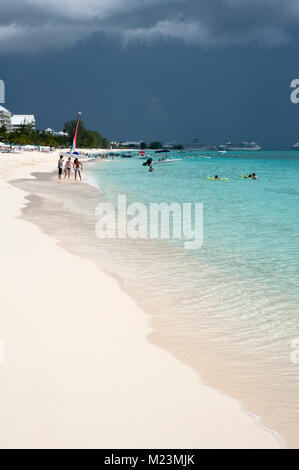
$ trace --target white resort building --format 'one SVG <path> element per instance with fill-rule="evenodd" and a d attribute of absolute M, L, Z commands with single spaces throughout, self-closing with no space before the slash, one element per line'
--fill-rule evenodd
<path fill-rule="evenodd" d="M 36 121 L 35 120 L 35 116 L 33 115 L 14 115 L 9 111 L 7 109 L 0 105 L 0 128 L 4 126 L 5 126 L 7 132 L 11 132 L 21 130 L 22 126 L 31 125 L 33 130 L 35 130 Z"/>
<path fill-rule="evenodd" d="M 4 126 L 5 127 L 7 132 L 11 132 L 13 129 L 11 119 L 12 121 L 12 113 L 2 106 L 0 104 L 0 128 Z"/>
<path fill-rule="evenodd" d="M 68 133 L 67 133 L 63 131 L 56 131 L 49 127 L 50 128 L 45 129 L 44 132 L 45 133 L 50 134 L 48 135 L 59 136 L 65 137 L 63 136 L 68 136 Z"/>
<path fill-rule="evenodd" d="M 21 126 L 26 126 L 30 125 L 32 126 L 32 130 L 35 130 L 36 121 L 35 120 L 35 116 L 33 115 L 12 115 L 11 121 L 12 125 L 13 131 L 17 131 L 21 129 L 23 127 Z"/>

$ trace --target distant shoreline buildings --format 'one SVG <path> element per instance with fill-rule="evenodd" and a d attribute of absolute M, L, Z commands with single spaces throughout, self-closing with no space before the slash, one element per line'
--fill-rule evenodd
<path fill-rule="evenodd" d="M 12 132 L 12 128 L 13 129 L 11 120 L 12 118 L 12 113 L 2 106 L 0 104 L 0 128 L 5 127 L 7 131 L 8 132 Z"/>
<path fill-rule="evenodd" d="M 58 131 L 58 132 L 53 130 L 52 128 L 48 128 L 43 131 L 43 132 L 50 135 L 56 136 L 60 136 L 65 137 L 63 136 L 68 136 L 68 133 L 62 131 Z"/>
<path fill-rule="evenodd" d="M 246 142 L 236 143 L 228 142 L 223 145 L 213 145 L 202 143 L 196 138 L 193 142 L 169 142 L 164 144 L 160 144 L 162 148 L 170 150 L 200 151 L 220 151 L 224 152 L 235 151 L 257 151 L 262 150 L 261 146 L 254 142 Z M 151 145 L 146 145 L 145 142 L 135 141 L 129 141 L 120 143 L 123 147 L 138 148 L 150 148 Z M 299 149 L 299 142 L 297 146 Z M 155 142 L 156 145 L 159 142 Z"/>
<path fill-rule="evenodd" d="M 11 124 L 12 122 L 13 132 L 18 131 L 22 129 L 22 126 L 31 126 L 32 130 L 35 130 L 36 124 L 34 115 L 12 115 Z"/>
<path fill-rule="evenodd" d="M 4 107 L 0 105 L 0 128 L 5 127 L 8 133 L 9 133 L 21 130 L 22 126 L 30 126 L 34 131 L 36 127 L 35 115 L 22 115 L 12 114 L 9 110 Z"/>
<path fill-rule="evenodd" d="M 34 114 L 28 115 L 22 114 L 14 114 L 4 107 L 0 105 L 0 128 L 5 127 L 7 133 L 9 133 L 21 131 L 24 126 L 30 126 L 31 130 L 36 131 L 36 120 Z M 54 136 L 68 136 L 68 134 L 62 131 L 55 131 L 49 127 L 42 132 Z"/>

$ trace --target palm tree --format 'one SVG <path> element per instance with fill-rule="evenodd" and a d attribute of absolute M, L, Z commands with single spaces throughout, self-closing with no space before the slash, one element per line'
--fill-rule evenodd
<path fill-rule="evenodd" d="M 34 130 L 34 124 L 32 123 L 27 123 L 29 124 L 24 124 L 23 128 L 23 132 L 29 136 L 31 136 L 34 132 L 35 128 Z"/>

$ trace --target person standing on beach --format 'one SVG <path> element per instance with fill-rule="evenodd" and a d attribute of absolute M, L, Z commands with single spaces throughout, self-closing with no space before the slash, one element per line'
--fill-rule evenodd
<path fill-rule="evenodd" d="M 80 162 L 78 158 L 77 157 L 74 161 L 73 168 L 74 166 L 75 174 L 75 180 L 77 180 L 77 174 L 82 182 L 81 172 L 83 167 L 81 162 Z"/>
<path fill-rule="evenodd" d="M 63 155 L 61 155 L 58 162 L 58 179 L 61 180 L 63 171 L 63 164 L 64 160 Z"/>
<path fill-rule="evenodd" d="M 65 180 L 66 178 L 70 179 L 72 163 L 71 158 L 70 156 L 65 166 Z"/>

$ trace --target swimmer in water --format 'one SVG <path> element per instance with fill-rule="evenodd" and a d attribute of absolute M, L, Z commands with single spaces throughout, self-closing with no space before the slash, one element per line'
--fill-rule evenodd
<path fill-rule="evenodd" d="M 258 178 L 256 174 L 254 172 L 252 175 L 252 179 L 255 180 L 259 179 Z"/>
<path fill-rule="evenodd" d="M 149 172 L 153 172 L 154 170 L 155 169 L 151 166 L 150 165 Z"/>

